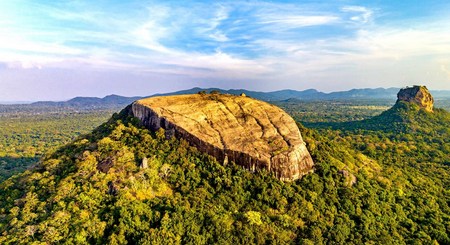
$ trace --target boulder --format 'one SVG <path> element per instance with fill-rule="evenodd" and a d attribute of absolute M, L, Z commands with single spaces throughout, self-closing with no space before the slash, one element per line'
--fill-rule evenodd
<path fill-rule="evenodd" d="M 338 171 L 345 179 L 345 185 L 348 187 L 352 187 L 357 181 L 357 180 L 356 176 L 349 172 L 348 170 L 343 169 Z"/>
<path fill-rule="evenodd" d="M 145 169 L 149 168 L 148 167 L 148 160 L 145 156 L 142 160 L 141 165 L 140 163 L 140 168 Z"/>
<path fill-rule="evenodd" d="M 313 161 L 306 147 L 296 123 L 287 113 L 275 106 L 249 97 L 219 94 L 213 94 L 200 94 L 152 97 L 136 101 L 131 106 L 131 114 L 139 119 L 144 126 L 151 130 L 155 131 L 161 128 L 165 129 L 167 138 L 174 136 L 184 139 L 201 151 L 211 155 L 223 163 L 232 161 L 251 171 L 266 169 L 274 173 L 277 178 L 288 181 L 298 179 L 313 170 Z"/>

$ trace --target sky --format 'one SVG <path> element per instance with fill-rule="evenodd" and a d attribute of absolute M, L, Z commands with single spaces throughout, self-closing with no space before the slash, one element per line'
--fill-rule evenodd
<path fill-rule="evenodd" d="M 103 96 L 113 94 L 128 96 L 142 96 L 198 87 L 241 88 L 259 91 L 271 91 L 285 89 L 305 90 L 313 88 L 324 92 L 339 91 L 355 88 L 400 87 L 417 84 L 424 85 L 433 90 L 450 90 L 450 1 L 429 0 L 311 1 L 174 1 L 108 0 L 86 1 L 2 0 L 0 4 L 0 101 L 66 100 L 76 96 Z"/>

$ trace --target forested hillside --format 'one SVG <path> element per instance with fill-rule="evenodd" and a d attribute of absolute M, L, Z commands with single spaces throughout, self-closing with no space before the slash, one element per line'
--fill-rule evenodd
<path fill-rule="evenodd" d="M 114 118 L 91 133 L 47 156 L 35 167 L 0 184 L 0 243 L 30 243 L 34 241 L 70 243 L 119 244 L 129 243 L 150 244 L 179 244 L 183 243 L 204 244 L 294 243 L 317 244 L 325 243 L 372 244 L 408 243 L 450 243 L 450 178 L 448 138 L 441 138 L 441 122 L 424 119 L 428 123 L 423 130 L 414 130 L 397 133 L 384 130 L 366 130 L 343 127 L 339 129 L 308 129 L 298 125 L 316 164 L 315 172 L 295 182 L 281 182 L 265 171 L 252 173 L 232 164 L 223 166 L 209 156 L 200 153 L 182 140 L 166 140 L 162 131 L 154 133 L 142 128 L 136 120 L 115 114 Z M 422 113 L 414 110 L 407 113 Z"/>
<path fill-rule="evenodd" d="M 82 134 L 87 133 L 107 120 L 117 109 L 97 110 L 78 108 L 62 108 L 42 107 L 23 105 L 19 106 L 9 105 L 0 105 L 0 182 L 14 174 L 22 172 L 27 168 L 38 161 L 45 153 L 50 152 L 63 145 L 69 143 Z"/>

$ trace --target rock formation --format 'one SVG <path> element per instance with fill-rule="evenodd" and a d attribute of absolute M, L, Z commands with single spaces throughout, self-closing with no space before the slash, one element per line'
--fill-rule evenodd
<path fill-rule="evenodd" d="M 153 97 L 136 101 L 132 104 L 130 113 L 139 119 L 148 128 L 153 131 L 164 128 L 168 137 L 174 136 L 185 139 L 201 151 L 209 154 L 226 163 L 232 161 L 252 171 L 259 169 L 266 169 L 272 172 L 281 180 L 297 180 L 312 170 L 314 164 L 295 122 L 289 115 L 279 108 L 270 104 L 244 96 L 238 96 L 218 94 L 195 94 L 191 95 L 184 95 Z"/>
<path fill-rule="evenodd" d="M 426 111 L 433 112 L 433 106 L 434 100 L 432 96 L 428 90 L 425 86 L 414 86 L 412 87 L 407 87 L 402 89 L 398 92 L 397 97 L 398 98 L 397 102 L 402 101 L 403 101 L 416 104 L 420 107 L 425 109 Z"/>
<path fill-rule="evenodd" d="M 343 175 L 345 179 L 345 182 L 344 182 L 347 187 L 352 187 L 357 181 L 357 180 L 356 176 L 352 174 L 352 173 L 347 170 L 342 169 L 337 172 Z"/>

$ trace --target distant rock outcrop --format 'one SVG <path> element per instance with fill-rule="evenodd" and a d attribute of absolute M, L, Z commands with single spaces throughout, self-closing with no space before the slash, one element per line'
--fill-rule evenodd
<path fill-rule="evenodd" d="M 132 104 L 130 113 L 139 119 L 145 126 L 151 130 L 165 129 L 167 136 L 174 136 L 185 139 L 201 151 L 209 154 L 224 162 L 233 161 L 249 170 L 266 169 L 274 173 L 276 177 L 282 180 L 293 180 L 298 179 L 312 170 L 314 164 L 295 122 L 289 115 L 279 108 L 270 104 L 244 96 L 238 96 L 218 94 L 195 94 L 186 95 L 155 97 L 139 100 Z"/>
<path fill-rule="evenodd" d="M 357 180 L 356 176 L 352 174 L 352 173 L 347 170 L 342 169 L 341 171 L 340 169 L 338 173 L 342 174 L 342 175 L 345 179 L 345 185 L 349 187 L 352 187 L 357 181 Z"/>
<path fill-rule="evenodd" d="M 414 86 L 412 87 L 407 87 L 400 90 L 397 95 L 398 100 L 396 101 L 403 101 L 415 104 L 422 108 L 424 108 L 426 111 L 433 112 L 433 106 L 434 100 L 432 96 L 428 90 L 425 86 Z"/>

